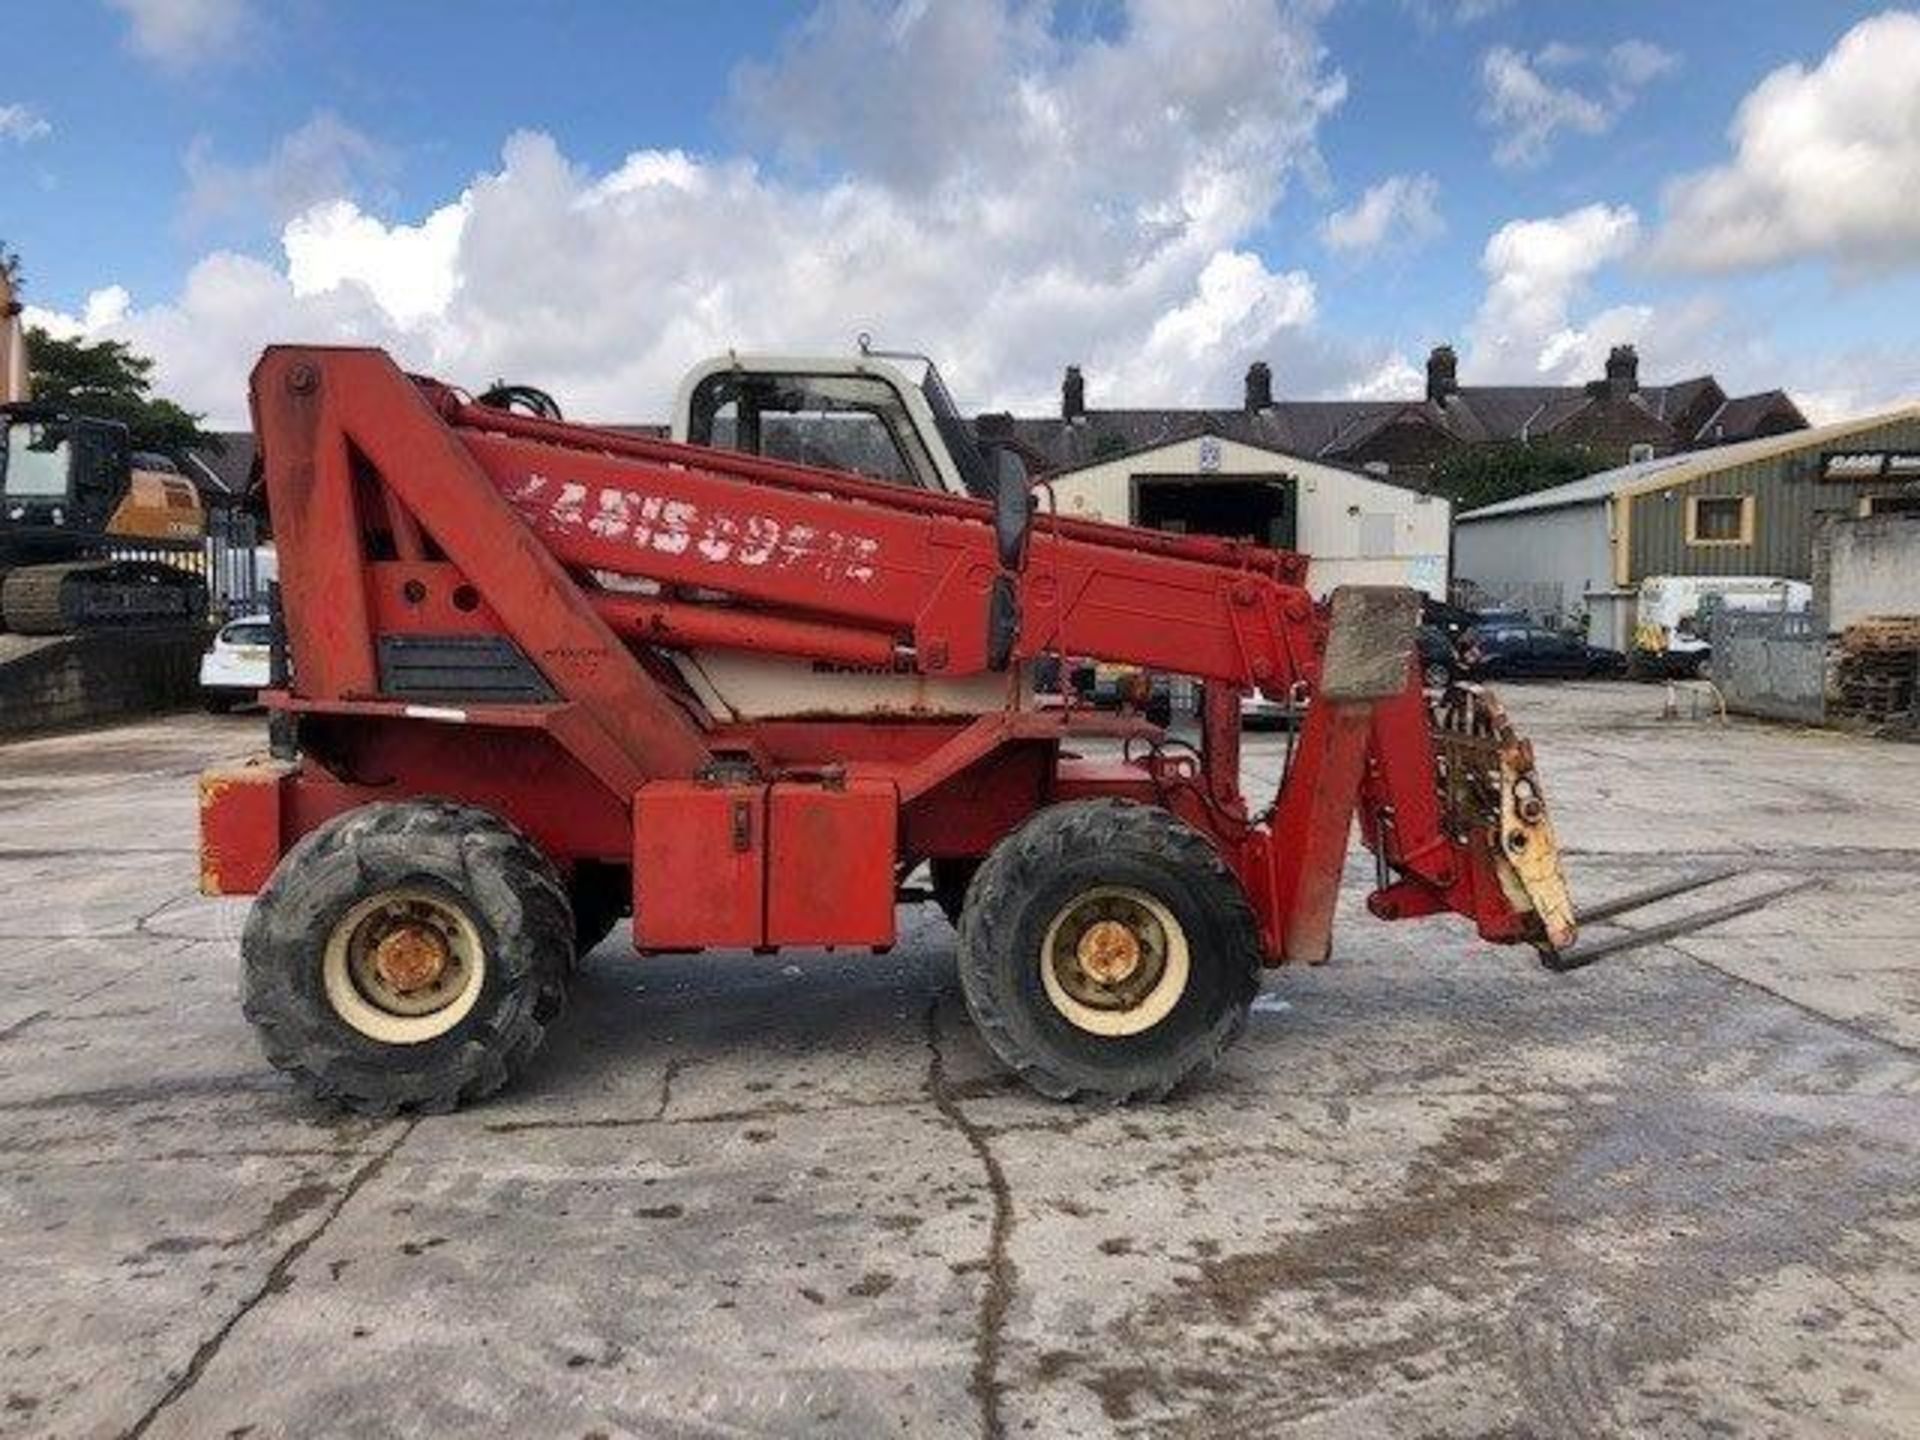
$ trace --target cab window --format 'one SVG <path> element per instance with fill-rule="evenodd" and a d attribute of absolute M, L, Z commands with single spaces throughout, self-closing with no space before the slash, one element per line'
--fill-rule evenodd
<path fill-rule="evenodd" d="M 896 390 L 883 379 L 862 376 L 744 375 L 723 372 L 707 377 L 694 389 L 688 433 L 692 442 L 929 489 L 941 488 L 938 471 Z"/>
<path fill-rule="evenodd" d="M 220 637 L 224 643 L 236 646 L 268 646 L 271 641 L 271 628 L 268 622 L 236 622 L 227 626 Z"/>
<path fill-rule="evenodd" d="M 6 426 L 5 465 L 0 475 L 5 495 L 18 499 L 45 499 L 67 495 L 72 467 L 73 448 L 70 429 L 67 425 L 32 422 L 14 422 Z"/>

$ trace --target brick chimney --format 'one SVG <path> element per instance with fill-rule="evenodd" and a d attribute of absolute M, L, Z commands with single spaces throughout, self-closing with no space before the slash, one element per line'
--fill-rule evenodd
<path fill-rule="evenodd" d="M 1254 361 L 1245 373 L 1244 390 L 1244 407 L 1247 413 L 1256 414 L 1273 408 L 1274 404 L 1271 369 L 1265 361 Z"/>
<path fill-rule="evenodd" d="M 1426 363 L 1426 395 L 1428 400 L 1437 405 L 1443 405 L 1448 397 L 1458 390 L 1456 353 L 1450 344 L 1439 344 L 1431 350 Z"/>
<path fill-rule="evenodd" d="M 1061 418 L 1071 423 L 1085 420 L 1086 414 L 1085 383 L 1080 365 L 1068 365 L 1065 370 L 1061 391 Z"/>
<path fill-rule="evenodd" d="M 1605 365 L 1605 386 L 1607 394 L 1613 398 L 1624 398 L 1637 392 L 1639 388 L 1637 352 L 1632 345 L 1616 345 L 1611 349 Z"/>

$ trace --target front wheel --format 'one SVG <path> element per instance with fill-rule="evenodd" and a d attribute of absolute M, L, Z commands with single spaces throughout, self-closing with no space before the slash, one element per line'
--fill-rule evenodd
<path fill-rule="evenodd" d="M 1162 808 L 1105 799 L 1057 805 L 1039 813 L 993 849 L 970 888 L 960 926 L 959 973 L 970 1011 L 991 1050 L 1038 1091 L 1053 1098 L 1157 1099 L 1211 1067 L 1242 1030 L 1259 982 L 1261 958 L 1257 924 L 1239 882 L 1207 839 Z"/>
<path fill-rule="evenodd" d="M 573 958 L 574 919 L 558 875 L 542 853 L 520 832 L 489 812 L 441 801 L 372 804 L 343 814 L 307 835 L 286 854 L 253 907 L 243 935 L 243 1006 L 269 1060 L 315 1097 L 378 1116 L 402 1109 L 445 1110 L 492 1093 L 527 1066 L 560 1008 Z"/>

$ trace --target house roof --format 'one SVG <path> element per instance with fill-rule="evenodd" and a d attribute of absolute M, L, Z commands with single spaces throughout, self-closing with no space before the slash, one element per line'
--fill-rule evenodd
<path fill-rule="evenodd" d="M 1858 433 L 1900 420 L 1920 420 L 1920 403 L 1877 414 L 1701 450 L 1687 451 L 1616 467 L 1563 484 L 1463 512 L 1456 518 L 1463 524 L 1482 519 L 1604 502 L 1618 494 L 1664 488 L 1729 468 L 1806 449 L 1820 449 Z"/>
<path fill-rule="evenodd" d="M 1338 449 L 1355 444 L 1354 434 L 1371 433 L 1394 421 L 1404 407 L 1365 402 L 1291 402 L 1254 412 L 1239 410 L 1106 410 L 1089 412 L 1082 423 L 1053 418 L 980 417 L 973 423 L 982 440 L 1011 442 L 1036 459 L 1046 475 L 1069 473 L 1207 435 L 1276 454 L 1358 473 L 1408 489 L 1422 488 L 1412 477 L 1375 475 L 1339 457 Z"/>
<path fill-rule="evenodd" d="M 1587 385 L 1474 385 L 1454 387 L 1439 402 L 1423 397 L 1377 400 L 1281 400 L 1253 411 L 1242 408 L 1089 409 L 1075 418 L 986 415 L 973 422 L 982 437 L 1013 442 L 1049 472 L 1070 469 L 1204 431 L 1311 459 L 1352 462 L 1378 434 L 1402 423 L 1429 428 L 1443 443 L 1466 444 L 1544 439 L 1595 409 L 1627 404 L 1657 426 L 1668 426 L 1676 450 L 1703 440 L 1741 440 L 1783 407 L 1791 423 L 1805 423 L 1782 391 L 1768 391 L 1720 406 L 1720 430 L 1698 433 L 1690 412 L 1703 400 L 1723 393 L 1710 375 L 1615 394 Z"/>
<path fill-rule="evenodd" d="M 1788 396 L 1783 391 L 1777 389 L 1746 396 L 1730 398 L 1713 413 L 1702 426 L 1698 439 L 1710 439 L 1716 434 L 1736 435 L 1751 434 L 1770 415 L 1783 410 L 1793 419 L 1804 423 L 1804 418 Z"/>
<path fill-rule="evenodd" d="M 1149 441 L 1129 450 L 1103 453 L 1080 464 L 1047 472 L 1050 478 L 1059 478 L 1118 461 L 1128 460 L 1204 437 L 1213 437 L 1301 464 L 1340 471 L 1362 479 L 1406 489 L 1421 489 L 1407 478 L 1369 472 L 1342 462 L 1304 455 L 1297 450 L 1245 435 L 1226 434 L 1216 425 L 1200 420 L 1171 433 Z"/>
<path fill-rule="evenodd" d="M 243 496 L 249 487 L 251 471 L 256 451 L 254 435 L 245 431 L 213 432 L 224 448 L 188 450 L 182 458 L 182 470 L 206 493 Z"/>
<path fill-rule="evenodd" d="M 1720 391 L 1717 382 L 1710 374 L 1662 385 L 1642 387 L 1640 392 L 1643 402 L 1655 417 L 1664 421 L 1676 421 L 1706 393 Z"/>

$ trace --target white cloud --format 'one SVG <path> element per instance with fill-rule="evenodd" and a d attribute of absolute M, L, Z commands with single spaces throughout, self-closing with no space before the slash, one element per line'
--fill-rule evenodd
<path fill-rule="evenodd" d="M 1595 373 L 1591 355 L 1612 343 L 1634 339 L 1651 315 L 1641 307 L 1620 307 L 1577 324 L 1572 313 L 1598 270 L 1632 252 L 1639 238 L 1639 219 L 1631 207 L 1593 204 L 1552 218 L 1509 221 L 1486 242 L 1481 264 L 1489 285 L 1470 329 L 1468 368 L 1478 376 L 1549 383 Z"/>
<path fill-rule="evenodd" d="M 724 346 L 846 349 L 857 332 L 934 349 L 967 403 L 1049 404 L 1064 361 L 1083 362 L 1100 404 L 1234 395 L 1247 361 L 1266 354 L 1299 383 L 1346 383 L 1353 361 L 1310 328 L 1316 295 L 1306 274 L 1268 269 L 1249 246 L 1294 176 L 1314 171 L 1316 126 L 1345 93 L 1316 39 L 1316 8 L 1247 4 L 1230 17 L 1165 0 L 1139 0 L 1118 36 L 1070 45 L 1037 28 L 1030 9 L 974 10 L 975 25 L 953 24 L 948 5 L 831 4 L 768 67 L 744 73 L 738 87 L 753 124 L 782 132 L 812 164 L 794 178 L 749 161 L 644 149 L 600 174 L 569 160 L 545 134 L 512 136 L 497 167 L 425 215 L 395 220 L 363 200 L 332 197 L 297 214 L 282 228 L 283 265 L 217 252 L 196 265 L 178 298 L 129 313 L 110 328 L 154 353 L 161 388 L 224 422 L 242 418 L 247 368 L 268 340 L 356 338 L 393 347 L 405 363 L 472 384 L 502 375 L 546 385 L 577 413 L 604 418 L 660 417 L 685 366 Z M 916 129 L 928 103 L 960 128 Z M 922 82 L 929 72 L 957 78 L 934 97 Z"/>
<path fill-rule="evenodd" d="M 57 338 L 74 339 L 115 326 L 125 318 L 131 306 L 131 296 L 123 286 L 113 285 L 90 292 L 79 315 L 49 310 L 29 304 L 23 307 L 22 320 L 25 326 L 44 330 Z"/>
<path fill-rule="evenodd" d="M 107 0 L 110 5 L 128 18 L 131 26 L 129 41 L 136 52 L 170 70 L 185 71 L 234 58 L 255 34 L 257 23 L 250 0 Z"/>
<path fill-rule="evenodd" d="M 1818 357 L 1796 355 L 1787 362 L 1790 377 L 1786 389 L 1811 422 L 1818 425 L 1920 403 L 1920 348 L 1862 347 Z M 1778 371 L 1771 384 L 1779 384 Z"/>
<path fill-rule="evenodd" d="M 1404 400 L 1425 395 L 1426 371 L 1415 366 L 1404 354 L 1395 352 L 1382 360 L 1376 367 L 1347 386 L 1346 398 L 1358 400 Z"/>
<path fill-rule="evenodd" d="M 1256 254 L 1233 251 L 1214 254 L 1201 271 L 1191 296 L 1158 318 L 1138 351 L 1125 357 L 1116 372 L 1113 390 L 1123 396 L 1159 396 L 1192 402 L 1207 398 L 1198 377 L 1215 377 L 1218 355 L 1252 356 L 1266 343 L 1284 332 L 1301 330 L 1312 321 L 1318 303 L 1312 280 L 1301 271 L 1271 272 Z"/>
<path fill-rule="evenodd" d="M 1645 40 L 1624 41 L 1599 54 L 1564 42 L 1551 42 L 1530 55 L 1505 45 L 1490 48 L 1481 61 L 1482 122 L 1498 134 L 1493 156 L 1498 164 L 1511 168 L 1533 167 L 1545 161 L 1558 134 L 1565 132 L 1594 136 L 1608 131 L 1649 83 L 1678 69 L 1678 57 Z M 1549 78 L 1548 72 L 1571 76 L 1564 84 Z"/>
<path fill-rule="evenodd" d="M 289 223 L 283 234 L 289 284 L 296 296 L 317 296 L 359 284 L 397 326 L 425 324 L 446 313 L 459 285 L 458 255 L 468 215 L 465 197 L 432 213 L 420 226 L 384 225 L 345 199 L 321 204 Z"/>
<path fill-rule="evenodd" d="M 1636 90 L 1679 69 L 1679 56 L 1645 40 L 1631 39 L 1615 45 L 1606 54 L 1604 68 L 1615 85 L 1629 91 Z"/>
<path fill-rule="evenodd" d="M 190 145 L 184 161 L 189 183 L 181 214 L 190 229 L 224 220 L 263 221 L 277 227 L 322 201 L 358 195 L 363 176 L 387 168 L 387 153 L 374 140 L 330 112 L 322 111 L 280 139 L 266 156 L 252 165 L 229 164 L 216 157 L 204 136 Z"/>
<path fill-rule="evenodd" d="M 1881 272 L 1920 264 L 1920 82 L 1920 14 L 1891 11 L 1855 25 L 1813 71 L 1794 63 L 1771 73 L 1741 103 L 1729 133 L 1735 151 L 1729 163 L 1673 182 L 1665 195 L 1665 222 L 1653 246 L 1653 258 L 1680 270 L 1723 271 L 1820 257 L 1849 275 Z"/>
<path fill-rule="evenodd" d="M 11 142 L 22 145 L 46 138 L 52 134 L 52 125 L 30 106 L 18 103 L 0 104 L 0 141 Z"/>
<path fill-rule="evenodd" d="M 1463 27 L 1480 22 L 1506 9 L 1512 4 L 1512 0 L 1402 0 L 1403 7 L 1422 28 L 1429 31 L 1435 30 L 1444 22 Z"/>
<path fill-rule="evenodd" d="M 1354 205 L 1330 214 L 1319 229 L 1323 244 L 1331 251 L 1350 256 L 1363 256 L 1385 247 L 1413 249 L 1439 236 L 1445 227 L 1438 210 L 1438 183 L 1431 175 L 1394 175 L 1368 188 Z"/>

